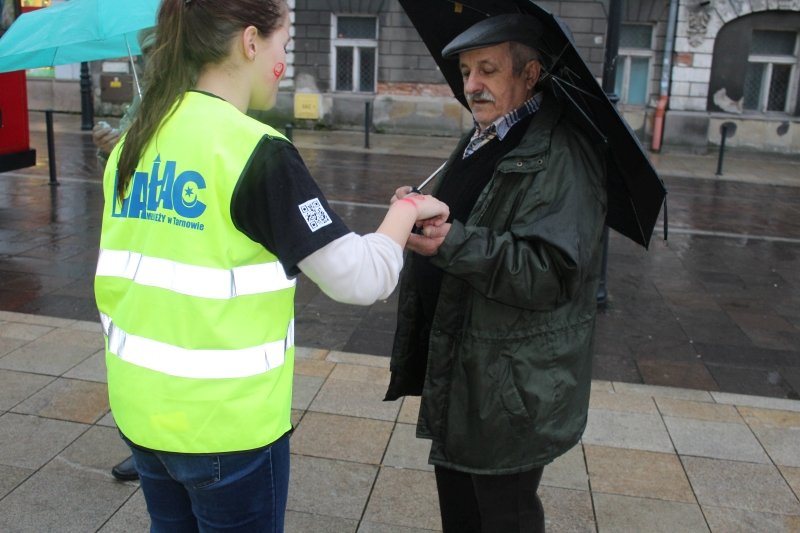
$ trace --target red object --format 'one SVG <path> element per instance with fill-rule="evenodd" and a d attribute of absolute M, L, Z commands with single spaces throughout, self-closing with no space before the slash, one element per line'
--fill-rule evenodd
<path fill-rule="evenodd" d="M 26 80 L 24 70 L 0 74 L 0 171 L 6 171 L 35 165 L 35 151 L 30 149 Z"/>

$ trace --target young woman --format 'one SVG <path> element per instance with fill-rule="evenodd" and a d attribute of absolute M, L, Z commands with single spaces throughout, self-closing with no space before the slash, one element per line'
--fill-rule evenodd
<path fill-rule="evenodd" d="M 377 232 L 360 237 L 349 231 L 327 203 L 294 147 L 277 131 L 246 116 L 246 109 L 272 107 L 285 67 L 285 47 L 289 39 L 288 9 L 283 0 L 163 0 L 159 11 L 155 43 L 146 68 L 143 102 L 129 130 L 112 152 L 104 179 L 105 204 L 96 282 L 96 297 L 105 335 L 110 405 L 120 432 L 131 447 L 154 531 L 282 531 L 288 486 L 291 391 L 293 363 L 293 315 L 294 277 L 302 271 L 335 300 L 363 305 L 388 296 L 396 284 L 402 261 L 402 249 L 415 223 L 440 224 L 448 217 L 448 207 L 430 196 L 416 196 L 392 203 Z"/>

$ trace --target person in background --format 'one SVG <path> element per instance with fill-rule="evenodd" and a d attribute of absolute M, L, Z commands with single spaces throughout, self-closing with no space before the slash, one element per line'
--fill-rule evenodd
<path fill-rule="evenodd" d="M 119 431 L 131 449 L 151 521 L 151 531 L 282 531 L 288 490 L 291 395 L 294 353 L 294 278 L 302 271 L 330 297 L 341 302 L 367 305 L 392 293 L 403 262 L 402 250 L 413 226 L 443 224 L 449 207 L 429 195 L 395 201 L 374 234 L 353 234 L 331 209 L 293 145 L 276 130 L 246 115 L 247 110 L 273 107 L 285 67 L 290 15 L 285 0 L 163 0 L 157 13 L 156 40 L 146 64 L 143 101 L 130 126 L 111 153 L 103 181 L 105 202 L 94 291 L 104 332 L 109 400 Z"/>
<path fill-rule="evenodd" d="M 407 247 L 410 251 L 401 279 L 398 319 L 391 360 L 391 380 L 385 399 L 392 400 L 404 395 L 422 395 L 416 436 L 432 440 L 429 462 L 434 466 L 444 533 L 544 532 L 544 511 L 537 494 L 544 466 L 577 444 L 586 425 L 590 387 L 592 346 L 606 204 L 604 157 L 571 120 L 563 104 L 547 86 L 539 40 L 543 31 L 536 19 L 516 13 L 487 18 L 458 35 L 443 49 L 442 56 L 459 61 L 466 96 L 476 127 L 462 139 L 438 177 L 433 195 L 450 206 L 452 216 L 445 225 L 423 228 L 423 235 L 410 235 Z M 392 199 L 409 198 L 411 187 L 401 187 Z"/>

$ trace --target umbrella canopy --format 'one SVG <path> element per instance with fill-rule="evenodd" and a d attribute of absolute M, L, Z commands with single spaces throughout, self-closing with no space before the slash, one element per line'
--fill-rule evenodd
<path fill-rule="evenodd" d="M 21 15 L 10 27 L 0 40 L 0 73 L 10 71 L 136 55 L 140 53 L 137 34 L 140 30 L 156 25 L 156 14 L 160 0 L 71 0 Z"/>
<path fill-rule="evenodd" d="M 606 222 L 608 226 L 643 246 L 647 247 L 666 195 L 664 186 L 635 135 L 610 101 L 574 47 L 570 31 L 562 21 L 528 0 L 466 0 L 459 2 L 448 0 L 431 0 L 427 2 L 412 0 L 399 0 L 432 55 L 457 99 L 468 108 L 463 92 L 463 83 L 458 61 L 442 58 L 441 51 L 453 39 L 468 28 L 490 16 L 512 13 L 535 17 L 544 28 L 539 47 L 547 73 L 543 78 L 543 83 L 553 95 L 566 103 L 566 107 L 592 138 L 606 147 L 607 161 L 608 212 Z"/>

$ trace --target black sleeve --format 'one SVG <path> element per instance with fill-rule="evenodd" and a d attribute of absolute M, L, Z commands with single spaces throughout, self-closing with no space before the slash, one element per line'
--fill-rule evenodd
<path fill-rule="evenodd" d="M 295 147 L 284 140 L 265 136 L 258 145 L 237 184 L 231 203 L 231 216 L 235 226 L 254 241 L 261 244 L 279 258 L 287 275 L 294 276 L 300 273 L 297 263 L 334 240 L 349 233 L 349 229 L 330 207 Z"/>

